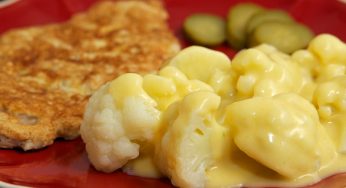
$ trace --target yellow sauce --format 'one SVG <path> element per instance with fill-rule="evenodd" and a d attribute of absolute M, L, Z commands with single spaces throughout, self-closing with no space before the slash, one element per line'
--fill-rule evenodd
<path fill-rule="evenodd" d="M 271 186 L 302 186 L 312 184 L 327 176 L 346 171 L 346 45 L 332 35 L 321 35 L 313 39 L 308 49 L 299 51 L 291 55 L 287 55 L 267 45 L 240 51 L 231 62 L 225 54 L 200 47 L 189 47 L 181 52 L 156 74 L 142 76 L 135 74 L 125 74 L 110 83 L 109 90 L 117 108 L 121 109 L 127 97 L 141 97 L 144 105 L 157 109 L 153 116 L 155 126 L 148 126 L 153 136 L 144 138 L 134 135 L 130 138 L 141 146 L 139 157 L 130 161 L 124 169 L 131 169 L 129 174 L 152 177 L 168 176 L 178 187 L 212 187 Z M 133 119 L 137 114 L 122 119 Z M 141 143 L 151 146 L 146 150 Z M 129 127 L 125 128 L 126 132 L 134 131 Z"/>

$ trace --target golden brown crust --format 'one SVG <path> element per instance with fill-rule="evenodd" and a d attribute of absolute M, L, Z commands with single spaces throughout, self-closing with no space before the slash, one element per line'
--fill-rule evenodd
<path fill-rule="evenodd" d="M 157 70 L 163 61 L 173 55 L 180 49 L 177 41 L 169 30 L 166 23 L 167 15 L 159 0 L 150 0 L 148 1 L 104 1 L 97 4 L 85 13 L 76 14 L 72 19 L 65 23 L 14 30 L 6 33 L 0 37 L 0 147 L 5 148 L 21 147 L 25 150 L 40 148 L 52 143 L 57 136 L 72 139 L 79 135 L 79 129 L 85 104 L 90 94 L 107 81 L 113 79 L 118 75 L 125 72 L 148 72 Z"/>

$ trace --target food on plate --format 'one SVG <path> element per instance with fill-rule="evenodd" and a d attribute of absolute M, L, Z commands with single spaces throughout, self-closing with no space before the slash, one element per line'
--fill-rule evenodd
<path fill-rule="evenodd" d="M 290 54 L 298 49 L 305 48 L 315 35 L 307 27 L 301 24 L 295 23 L 287 23 L 279 21 L 271 21 L 267 22 L 261 24 L 254 29 L 248 39 L 248 46 L 256 46 L 263 43 L 270 44 L 274 46 L 283 52 Z"/>
<path fill-rule="evenodd" d="M 284 52 L 289 54 L 300 49 L 305 48 L 314 36 L 314 33 L 305 25 L 295 22 L 294 18 L 290 16 L 288 12 L 277 9 L 266 9 L 253 3 L 239 3 L 229 9 L 226 21 L 219 17 L 211 14 L 197 13 L 191 15 L 185 19 L 183 28 L 187 36 L 193 44 L 195 44 L 210 47 L 222 44 L 225 39 L 233 49 L 240 50 L 249 47 L 253 47 L 262 44 L 269 44 Z"/>
<path fill-rule="evenodd" d="M 332 126 L 328 127 L 333 134 L 333 138 L 337 139 L 336 144 L 337 150 L 341 153 L 346 153 L 346 137 L 345 139 L 346 133 L 346 110 L 345 106 L 346 90 L 345 88 L 346 84 L 346 75 L 341 75 L 343 76 L 338 76 L 330 79 L 330 80 L 322 82 L 316 87 L 316 91 L 314 93 L 313 99 L 322 122 L 328 123 Z"/>
<path fill-rule="evenodd" d="M 299 50 L 290 55 L 282 52 L 272 46 L 265 44 L 238 52 L 231 62 L 223 53 L 202 47 L 194 46 L 184 49 L 166 63 L 157 73 L 142 75 L 131 73 L 124 74 L 102 86 L 90 99 L 81 128 L 81 133 L 90 160 L 96 169 L 105 172 L 110 172 L 122 168 L 127 174 L 149 177 L 169 177 L 174 185 L 181 187 L 236 187 L 240 186 L 253 187 L 259 186 L 268 187 L 292 187 L 309 185 L 335 173 L 346 172 L 346 60 L 346 44 L 330 34 L 323 34 L 313 38 L 307 49 Z"/>
<path fill-rule="evenodd" d="M 221 98 L 212 91 L 200 90 L 187 95 L 180 101 L 171 105 L 163 115 L 162 127 L 158 135 L 158 139 L 154 158 L 160 171 L 170 178 L 173 184 L 179 187 L 206 187 L 207 170 L 214 165 L 216 161 L 221 160 L 226 156 L 229 149 L 228 147 L 230 142 L 228 128 L 221 125 L 217 120 L 218 110 L 221 104 Z"/>
<path fill-rule="evenodd" d="M 143 76 L 132 73 L 123 74 L 116 79 L 108 83 L 96 92 L 90 99 L 84 116 L 84 120 L 81 127 L 81 134 L 82 138 L 86 144 L 86 149 L 89 155 L 89 159 L 96 169 L 107 172 L 113 171 L 125 165 L 127 162 L 136 158 L 143 153 L 152 155 L 156 139 L 156 133 L 160 125 L 160 118 L 162 113 L 171 104 L 179 100 L 188 94 L 197 91 L 213 91 L 212 87 L 206 83 L 196 79 L 190 79 L 182 71 L 177 68 L 181 59 L 185 62 L 191 58 L 189 51 L 196 52 L 200 54 L 207 52 L 206 56 L 210 56 L 204 61 L 212 66 L 211 62 L 218 62 L 219 67 L 229 67 L 229 61 L 227 57 L 220 52 L 210 54 L 210 51 L 201 47 L 194 47 L 185 50 L 171 60 L 172 64 L 177 64 L 177 66 L 171 65 L 164 67 L 156 74 L 150 74 Z M 211 69 L 205 69 L 211 74 L 215 71 Z M 133 173 L 137 173 L 135 165 L 132 169 Z M 201 71 L 199 76 L 204 76 L 206 72 Z"/>
<path fill-rule="evenodd" d="M 231 47 L 237 50 L 238 50 L 242 49 L 246 47 L 246 27 L 249 20 L 253 15 L 263 10 L 263 8 L 253 3 L 239 3 L 231 8 L 228 13 L 227 16 L 227 25 L 226 23 L 227 28 L 226 35 L 228 40 L 227 40 Z"/>
<path fill-rule="evenodd" d="M 0 39 L 0 148 L 13 148 L 17 147 L 27 150 L 41 148 L 53 143 L 55 138 L 60 137 L 67 139 L 76 138 L 79 134 L 79 130 L 87 100 L 92 93 L 107 81 L 114 79 L 117 75 L 127 72 L 136 72 L 145 73 L 157 70 L 163 61 L 178 52 L 179 48 L 178 42 L 169 29 L 166 22 L 167 15 L 161 1 L 152 0 L 148 1 L 103 1 L 94 6 L 88 12 L 76 14 L 68 22 L 13 30 L 3 34 Z"/>
<path fill-rule="evenodd" d="M 294 19 L 286 12 L 282 10 L 265 10 L 256 13 L 249 19 L 246 25 L 246 32 L 249 34 L 251 34 L 255 29 L 257 27 L 264 23 L 269 22 L 275 21 L 280 22 L 287 23 L 294 22 Z"/>
<path fill-rule="evenodd" d="M 245 37 L 245 47 L 252 47 L 256 46 L 260 44 L 269 44 L 286 53 L 291 53 L 298 50 L 306 47 L 310 41 L 314 36 L 313 32 L 306 26 L 299 23 L 295 22 L 294 18 L 285 11 L 277 9 L 262 9 L 255 12 L 246 20 L 244 33 Z M 231 35 L 232 26 L 228 24 L 228 35 Z M 240 4 L 230 9 L 230 12 L 234 11 L 237 7 L 243 5 Z M 232 20 L 228 20 L 228 23 L 231 24 Z M 229 41 L 232 44 L 231 36 Z"/>
<path fill-rule="evenodd" d="M 293 179 L 301 177 L 308 174 L 313 174 L 318 171 L 321 167 L 327 164 L 335 158 L 335 151 L 334 146 L 321 124 L 320 125 L 318 114 L 314 106 L 309 101 L 294 93 L 284 93 L 269 97 L 263 96 L 258 96 L 236 102 L 228 106 L 226 114 L 226 124 L 230 126 L 234 137 L 234 142 L 236 146 L 250 157 L 272 170 L 285 177 Z M 288 157 L 292 154 L 294 154 L 293 158 Z M 318 142 L 324 142 L 322 145 Z"/>
<path fill-rule="evenodd" d="M 225 40 L 225 30 L 226 25 L 224 20 L 220 17 L 214 15 L 206 14 L 194 14 L 192 15 L 191 15 L 184 21 L 183 28 L 187 37 L 195 44 L 206 46 L 215 46 L 220 44 L 224 42 Z"/>

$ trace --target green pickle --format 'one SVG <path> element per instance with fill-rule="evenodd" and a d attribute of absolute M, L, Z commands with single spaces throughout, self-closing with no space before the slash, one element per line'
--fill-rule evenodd
<path fill-rule="evenodd" d="M 225 32 L 226 28 L 226 24 L 224 20 L 220 17 L 214 15 L 206 14 L 194 14 L 190 16 L 184 21 L 184 23 L 183 28 L 185 33 L 192 43 L 199 45 L 206 46 L 214 46 L 218 45 L 222 43 L 226 40 L 226 36 Z"/>
<path fill-rule="evenodd" d="M 248 46 L 252 47 L 264 43 L 269 44 L 274 46 L 281 51 L 289 54 L 299 49 L 305 48 L 314 36 L 313 32 L 307 27 L 301 24 L 295 23 L 296 22 L 288 23 L 277 21 L 271 21 L 263 23 L 256 27 L 250 36 L 249 35 Z"/>
<path fill-rule="evenodd" d="M 211 47 L 219 45 L 227 40 L 228 44 L 235 50 L 240 50 L 244 48 L 256 46 L 263 43 L 269 44 L 286 53 L 291 53 L 295 51 L 306 47 L 310 41 L 314 37 L 314 33 L 307 27 L 296 22 L 292 16 L 287 11 L 276 9 L 266 9 L 254 3 L 239 3 L 229 9 L 226 22 L 222 17 L 204 13 L 196 13 L 186 18 L 183 25 L 183 29 L 186 36 L 193 44 Z"/>
<path fill-rule="evenodd" d="M 287 23 L 292 22 L 294 22 L 294 20 L 287 12 L 280 10 L 269 10 L 265 11 L 259 12 L 258 13 L 254 15 L 250 18 L 246 27 L 246 32 L 247 34 L 251 34 L 257 26 L 261 25 L 263 23 L 270 21 L 279 21 Z"/>
<path fill-rule="evenodd" d="M 263 10 L 263 8 L 255 4 L 251 3 L 240 3 L 231 8 L 228 13 L 227 18 L 227 40 L 230 45 L 235 49 L 239 50 L 245 47 L 246 43 L 246 26 L 248 22 L 249 19 L 255 14 Z"/>

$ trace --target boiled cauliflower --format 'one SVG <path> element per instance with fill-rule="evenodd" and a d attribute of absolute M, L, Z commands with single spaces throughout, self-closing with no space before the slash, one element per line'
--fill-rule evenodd
<path fill-rule="evenodd" d="M 310 74 L 311 78 L 313 78 L 317 83 L 321 82 L 326 81 L 334 77 L 341 76 L 346 74 L 346 45 L 340 40 L 333 35 L 325 34 L 321 34 L 314 38 L 310 43 L 306 50 L 300 50 L 294 53 L 292 57 L 299 65 L 305 68 Z"/>
<path fill-rule="evenodd" d="M 188 79 L 201 81 L 211 86 L 216 93 L 217 94 L 223 97 L 228 97 L 234 95 L 234 90 L 232 85 L 233 79 L 233 74 L 231 68 L 231 62 L 229 58 L 224 54 L 220 52 L 215 51 L 202 47 L 194 46 L 185 49 L 178 54 L 178 55 L 171 59 L 168 65 L 176 67 L 180 70 L 186 75 Z"/>
<path fill-rule="evenodd" d="M 142 79 L 139 75 L 131 74 L 124 74 L 117 79 L 107 84 L 101 88 L 91 97 L 86 109 L 84 116 L 84 120 L 81 126 L 81 134 L 82 138 L 86 144 L 86 148 L 90 160 L 94 167 L 98 170 L 106 172 L 111 172 L 123 166 L 129 161 L 139 156 L 140 143 L 144 143 L 152 141 L 156 129 L 159 124 L 160 111 L 156 109 L 156 102 L 150 98 L 142 88 Z M 130 85 L 132 87 L 126 87 Z"/>
<path fill-rule="evenodd" d="M 134 73 L 129 73 L 122 75 L 101 88 L 91 97 L 86 110 L 81 128 L 81 135 L 83 140 L 86 144 L 86 149 L 90 160 L 94 167 L 100 171 L 109 172 L 122 168 L 129 174 L 154 177 L 160 176 L 152 160 L 152 152 L 154 149 L 154 137 L 160 124 L 160 115 L 164 111 L 173 103 L 180 100 L 190 93 L 197 91 L 207 91 L 214 92 L 213 88 L 203 81 L 191 78 L 183 72 L 185 66 L 191 66 L 183 63 L 178 66 L 168 65 L 160 70 L 157 74 L 150 74 L 142 76 Z M 215 58 L 206 59 L 210 64 L 221 61 L 219 70 L 227 69 L 228 58 L 220 55 Z M 135 167 L 144 164 L 152 168 L 151 173 L 142 173 L 135 169 Z M 201 47 L 192 47 L 185 50 L 192 51 L 197 50 Z M 185 55 L 182 53 L 182 59 L 176 62 L 184 62 Z M 210 72 L 212 78 L 213 72 Z M 179 54 L 176 58 L 180 58 Z"/>
<path fill-rule="evenodd" d="M 313 39 L 310 43 L 308 47 L 308 50 L 316 56 L 319 60 L 321 64 L 341 64 L 345 65 L 346 63 L 346 55 L 345 57 L 346 51 L 346 46 L 341 40 L 334 36 L 329 34 L 321 34 Z"/>
<path fill-rule="evenodd" d="M 317 172 L 319 168 L 329 162 L 335 155 L 332 143 L 329 139 L 319 121 L 317 112 L 313 105 L 303 98 L 298 95 L 291 93 L 277 95 L 273 97 L 256 97 L 233 103 L 227 107 L 226 118 L 226 124 L 230 126 L 233 131 L 235 144 L 244 152 L 249 156 L 269 168 L 288 178 L 297 178 L 306 174 Z M 321 156 L 321 151 L 328 153 L 323 159 Z M 322 137 L 324 144 L 319 144 Z"/>
<path fill-rule="evenodd" d="M 232 69 L 236 78 L 234 83 L 238 100 L 255 96 L 273 96 L 280 93 L 291 92 L 299 92 L 302 88 L 304 83 L 302 75 L 298 73 L 301 72 L 297 64 L 293 62 L 289 56 L 282 53 L 270 46 L 266 45 L 262 45 L 256 48 L 240 51 L 234 58 L 232 62 Z"/>
<path fill-rule="evenodd" d="M 345 52 L 345 45 L 329 35 L 322 35 L 315 38 L 306 50 L 301 50 L 289 56 L 268 45 L 263 45 L 239 52 L 232 61 L 224 54 L 206 48 L 194 46 L 185 49 L 167 62 L 157 73 L 143 75 L 127 73 L 104 85 L 90 98 L 81 128 L 81 133 L 90 160 L 94 167 L 100 171 L 109 172 L 122 168 L 127 174 L 150 177 L 168 176 L 177 187 L 217 187 L 244 186 L 262 186 L 250 181 L 267 182 L 268 186 L 285 185 L 298 186 L 316 181 L 320 178 L 329 175 L 337 163 L 346 169 L 346 163 L 341 162 L 346 158 L 342 153 L 346 153 L 346 123 L 345 56 L 341 54 Z"/>
<path fill-rule="evenodd" d="M 184 97 L 182 101 L 171 106 L 163 116 L 163 126 L 156 150 L 156 156 L 159 168 L 171 179 L 174 184 L 180 187 L 205 187 L 206 183 L 206 172 L 226 150 L 217 150 L 223 142 L 222 141 L 223 134 L 227 132 L 226 128 L 219 125 L 216 119 L 216 113 L 220 104 L 220 97 L 214 93 L 206 91 L 194 92 Z"/>
<path fill-rule="evenodd" d="M 318 111 L 321 121 L 326 122 L 330 124 L 329 129 L 331 129 L 334 134 L 333 137 L 338 138 L 338 142 L 336 144 L 340 152 L 346 153 L 346 75 L 335 77 L 327 81 L 322 82 L 318 85 L 314 94 L 314 103 Z"/>

